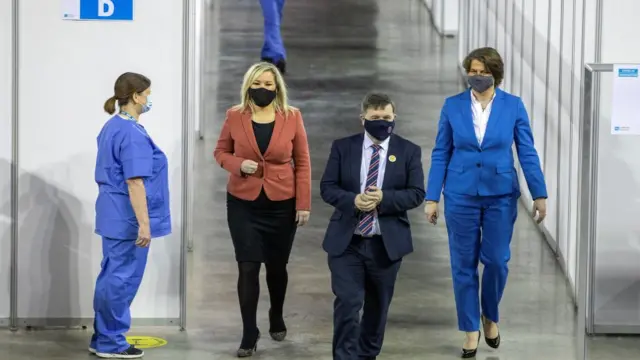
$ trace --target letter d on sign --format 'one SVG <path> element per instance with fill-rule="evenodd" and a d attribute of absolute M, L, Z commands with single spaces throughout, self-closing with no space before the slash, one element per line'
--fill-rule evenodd
<path fill-rule="evenodd" d="M 109 17 L 113 15 L 115 10 L 115 6 L 114 5 L 113 0 L 98 0 L 98 16 L 103 17 Z"/>

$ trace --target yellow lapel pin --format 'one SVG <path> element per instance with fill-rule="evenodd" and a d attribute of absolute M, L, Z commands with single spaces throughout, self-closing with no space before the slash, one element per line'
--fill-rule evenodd
<path fill-rule="evenodd" d="M 388 159 L 391 163 L 392 161 L 392 163 L 396 161 L 396 157 L 394 155 L 390 155 Z"/>

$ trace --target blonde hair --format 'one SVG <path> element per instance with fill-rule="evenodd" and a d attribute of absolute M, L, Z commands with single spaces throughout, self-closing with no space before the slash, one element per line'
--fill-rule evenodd
<path fill-rule="evenodd" d="M 289 106 L 288 101 L 287 88 L 284 79 L 275 65 L 267 62 L 260 62 L 251 66 L 247 71 L 244 76 L 240 94 L 241 102 L 233 107 L 233 109 L 242 111 L 251 110 L 254 104 L 248 94 L 249 89 L 255 80 L 265 72 L 270 71 L 274 76 L 276 88 L 276 96 L 273 103 L 275 111 L 287 114 L 296 108 Z"/>

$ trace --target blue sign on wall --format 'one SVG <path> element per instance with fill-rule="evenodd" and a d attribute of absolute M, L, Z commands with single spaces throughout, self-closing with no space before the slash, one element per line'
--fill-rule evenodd
<path fill-rule="evenodd" d="M 618 77 L 638 77 L 638 69 L 636 68 L 619 68 L 618 71 Z"/>
<path fill-rule="evenodd" d="M 66 0 L 63 4 L 65 4 L 63 18 L 70 20 L 110 20 L 129 21 L 133 20 L 134 12 L 134 0 Z"/>

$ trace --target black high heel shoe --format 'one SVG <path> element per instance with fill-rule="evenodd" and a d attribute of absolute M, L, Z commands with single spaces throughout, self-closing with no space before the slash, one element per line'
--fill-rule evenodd
<path fill-rule="evenodd" d="M 287 335 L 287 330 L 283 320 L 282 315 L 276 318 L 269 309 L 269 314 L 270 326 L 269 333 L 272 339 L 279 342 L 284 341 Z"/>
<path fill-rule="evenodd" d="M 494 349 L 498 349 L 500 345 L 501 339 L 501 337 L 499 331 L 497 337 L 492 339 L 487 337 L 485 333 L 485 341 L 488 346 Z M 486 322 L 487 319 L 486 319 L 483 314 L 482 319 L 483 326 L 485 326 Z"/>
<path fill-rule="evenodd" d="M 244 348 L 240 347 L 237 351 L 237 357 L 240 358 L 250 357 L 254 355 L 254 354 L 257 350 L 258 341 L 260 340 L 261 335 L 259 330 L 258 330 L 256 339 L 254 344 L 252 348 Z"/>
<path fill-rule="evenodd" d="M 477 352 L 480 340 L 481 335 L 482 337 L 482 333 L 481 331 L 477 331 L 479 332 L 478 337 L 478 344 L 476 348 L 477 349 L 466 349 L 462 348 L 461 358 L 472 358 L 476 357 Z"/>

